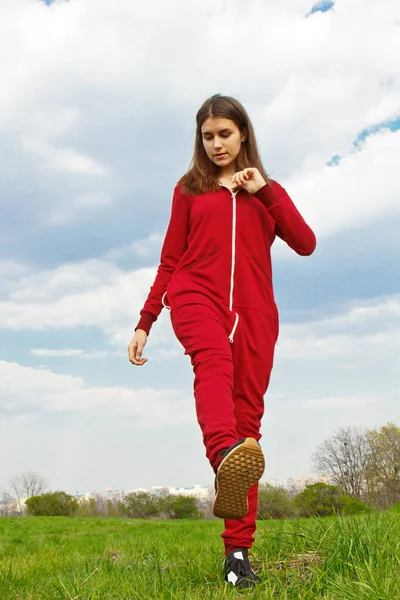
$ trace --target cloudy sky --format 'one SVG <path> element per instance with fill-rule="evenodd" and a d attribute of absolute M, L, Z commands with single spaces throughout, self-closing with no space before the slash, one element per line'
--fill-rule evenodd
<path fill-rule="evenodd" d="M 348 425 L 373 427 L 400 420 L 400 69 L 400 6 L 397 0 L 341 0 L 313 5 L 313 0 L 203 0 L 199 2 L 150 0 L 146 2 L 96 0 L 17 0 L 2 2 L 0 30 L 0 177 L 1 225 L 0 248 L 0 489 L 16 474 L 32 469 L 44 477 L 50 489 L 64 489 L 69 493 L 167 485 L 211 484 L 212 480 L 193 406 L 191 365 L 173 334 L 166 310 L 153 327 L 144 355 L 150 360 L 142 369 L 128 363 L 126 349 L 155 273 L 168 220 L 173 187 L 191 160 L 195 113 L 205 98 L 215 93 L 231 94 L 243 102 L 252 118 L 266 170 L 285 187 L 317 235 L 318 247 L 311 257 L 299 257 L 278 240 L 273 246 L 274 284 L 282 324 L 263 427 L 263 445 L 267 458 L 266 480 L 311 474 L 310 453 L 335 429 Z"/>

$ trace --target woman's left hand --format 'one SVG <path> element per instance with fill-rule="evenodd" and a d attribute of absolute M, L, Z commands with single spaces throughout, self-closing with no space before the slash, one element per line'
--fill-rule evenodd
<path fill-rule="evenodd" d="M 251 194 L 255 193 L 265 185 L 266 185 L 266 182 L 262 176 L 257 168 L 247 168 L 242 171 L 237 172 L 233 175 L 232 179 L 232 183 L 234 183 L 239 187 L 241 187 Z"/>

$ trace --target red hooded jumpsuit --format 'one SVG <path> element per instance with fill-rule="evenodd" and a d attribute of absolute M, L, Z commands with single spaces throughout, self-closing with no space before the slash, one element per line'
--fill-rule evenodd
<path fill-rule="evenodd" d="M 220 452 L 246 436 L 260 440 L 261 419 L 264 411 L 264 395 L 268 387 L 279 328 L 278 313 L 273 294 L 270 249 L 276 234 L 300 255 L 309 255 L 315 250 L 315 236 L 298 211 L 286 192 L 277 182 L 272 180 L 252 196 L 242 189 L 235 193 L 222 186 L 220 190 L 196 196 L 184 195 L 178 185 L 174 191 L 171 215 L 162 250 L 160 266 L 136 327 L 148 332 L 164 306 L 169 308 L 174 332 L 191 359 L 194 373 L 194 392 L 197 416 L 210 464 L 215 470 L 222 458 Z M 239 520 L 225 520 L 225 530 L 222 535 L 226 554 L 235 548 L 252 546 L 256 524 L 258 489 L 258 483 L 248 493 L 249 509 L 246 517 Z"/>

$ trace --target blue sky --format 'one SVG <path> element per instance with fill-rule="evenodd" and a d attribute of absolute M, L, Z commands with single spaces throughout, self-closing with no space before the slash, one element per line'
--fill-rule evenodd
<path fill-rule="evenodd" d="M 311 474 L 310 453 L 334 430 L 345 425 L 380 426 L 389 420 L 400 421 L 398 374 L 400 350 L 400 219 L 398 155 L 400 150 L 397 3 L 390 1 L 361 12 L 357 0 L 314 5 L 303 0 L 278 3 L 210 2 L 189 9 L 183 0 L 138 7 L 125 0 L 114 5 L 104 0 L 72 0 L 47 6 L 35 0 L 17 0 L 4 9 L 0 38 L 7 52 L 1 53 L 0 146 L 1 220 L 0 252 L 1 490 L 14 475 L 30 469 L 43 475 L 51 489 L 78 491 L 212 483 L 212 472 L 206 460 L 193 406 L 191 366 L 171 330 L 168 314 L 163 313 L 151 332 L 145 354 L 150 360 L 143 369 L 136 369 L 127 361 L 126 348 L 157 267 L 162 240 L 168 222 L 173 186 L 190 162 L 196 111 L 205 98 L 217 92 L 233 95 L 244 103 L 253 121 L 266 170 L 284 186 L 316 233 L 318 245 L 312 257 L 298 257 L 278 240 L 273 249 L 274 286 L 282 324 L 263 426 L 263 444 L 267 458 L 266 480 Z"/>
<path fill-rule="evenodd" d="M 333 9 L 335 2 L 328 0 L 327 1 L 323 1 L 316 4 L 312 7 L 307 16 L 314 14 L 318 12 L 322 12 L 323 13 Z"/>

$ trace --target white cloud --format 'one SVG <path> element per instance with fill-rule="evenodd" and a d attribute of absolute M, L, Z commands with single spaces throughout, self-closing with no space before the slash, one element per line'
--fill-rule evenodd
<path fill-rule="evenodd" d="M 387 297 L 371 299 L 352 306 L 340 314 L 324 318 L 318 321 L 302 323 L 282 323 L 280 330 L 279 344 L 277 351 L 281 359 L 291 359 L 309 361 L 322 361 L 333 357 L 355 361 L 362 357 L 387 356 L 389 360 L 398 362 L 400 355 L 400 294 Z"/>
<path fill-rule="evenodd" d="M 399 408 L 400 392 L 399 380 L 400 364 L 400 294 L 360 302 L 335 315 L 318 320 L 300 323 L 282 323 L 280 331 L 279 342 L 276 347 L 274 372 L 272 379 L 272 395 L 275 389 L 284 392 L 284 397 L 278 400 L 277 405 L 283 405 L 281 411 L 297 411 L 306 410 L 311 420 L 302 426 L 313 430 L 318 422 L 328 436 L 329 428 L 353 424 L 379 425 L 388 420 L 397 420 L 400 416 Z M 332 420 L 321 421 L 324 411 L 330 411 Z"/>
<path fill-rule="evenodd" d="M 335 410 L 340 409 L 347 410 L 355 408 L 361 408 L 370 403 L 382 402 L 382 396 L 377 397 L 359 396 L 341 396 L 335 397 L 332 397 L 310 399 L 303 403 L 303 408 L 309 409 L 330 410 Z"/>
<path fill-rule="evenodd" d="M 357 134 L 367 127 L 398 115 L 400 90 L 397 74 L 400 45 L 398 33 L 398 3 L 394 0 L 376 3 L 365 10 L 360 0 L 335 2 L 334 10 L 305 17 L 314 3 L 303 0 L 264 2 L 256 0 L 244 7 L 241 0 L 226 3 L 206 0 L 200 5 L 189 5 L 183 0 L 136 5 L 127 0 L 112 4 L 105 0 L 73 0 L 48 7 L 35 0 L 16 0 L 2 9 L 0 68 L 4 93 L 0 102 L 0 130 L 13 134 L 34 152 L 33 167 L 40 173 L 45 166 L 60 177 L 60 188 L 74 193 L 71 201 L 50 192 L 59 209 L 47 222 L 63 224 L 82 213 L 114 204 L 118 193 L 132 186 L 121 175 L 110 181 L 111 189 L 102 194 L 96 181 L 106 172 L 119 170 L 117 154 L 109 151 L 108 125 L 111 119 L 125 153 L 132 152 L 129 136 L 124 140 L 124 119 L 131 119 L 138 128 L 150 119 L 155 132 L 170 120 L 193 113 L 184 129 L 192 131 L 195 111 L 204 96 L 220 90 L 240 97 L 254 117 L 267 169 L 289 182 L 298 200 L 323 234 L 356 222 L 355 212 L 364 219 L 397 207 L 392 202 L 399 184 L 392 158 L 398 153 L 398 135 L 389 140 L 378 139 L 366 146 L 364 159 L 350 157 L 330 174 L 322 167 L 334 154 L 347 155 Z M 251 46 L 237 57 L 235 70 L 227 68 L 226 57 L 236 50 L 238 40 L 251 39 Z M 141 173 L 142 154 L 131 159 L 135 182 L 147 186 L 147 173 Z M 91 191 L 76 191 L 75 183 L 67 178 L 72 174 L 93 178 Z M 154 144 L 157 138 L 153 133 L 151 154 L 158 168 L 164 160 Z M 87 135 L 96 135 L 99 142 L 86 151 L 85 125 Z M 367 215 L 360 214 L 360 200 L 366 193 Z M 165 110 L 158 119 L 156 109 L 162 96 Z M 378 182 L 384 186 L 384 201 L 377 199 Z M 372 167 L 380 176 L 359 177 Z M 237 81 L 237 72 L 246 73 L 246 84 Z M 178 151 L 173 142 L 168 146 L 171 155 Z M 279 60 L 265 61 L 265 56 L 279 56 Z M 145 142 L 149 132 L 139 131 Z M 107 161 L 94 155 L 108 156 Z M 293 181 L 290 175 L 300 173 Z"/>
<path fill-rule="evenodd" d="M 156 350 L 153 356 L 155 360 L 163 361 L 174 359 L 178 357 L 182 356 L 184 351 L 182 346 L 178 343 L 176 339 L 173 338 L 170 345 L 166 348 L 160 348 Z"/>
<path fill-rule="evenodd" d="M 93 259 L 78 263 L 67 263 L 53 269 L 41 271 L 21 265 L 17 265 L 20 271 L 24 270 L 24 275 L 13 283 L 9 299 L 18 303 L 24 302 L 35 303 L 40 301 L 50 303 L 64 298 L 70 295 L 76 296 L 86 291 L 97 289 L 102 286 L 113 285 L 122 273 L 113 263 L 99 259 Z"/>
<path fill-rule="evenodd" d="M 66 329 L 76 327 L 93 327 L 104 331 L 112 343 L 125 347 L 129 341 L 144 301 L 154 280 L 155 268 L 143 269 L 127 272 L 119 269 L 112 263 L 98 259 L 76 264 L 66 264 L 59 268 L 33 274 L 10 284 L 11 292 L 8 298 L 0 303 L 0 320 L 4 329 L 31 330 Z M 374 355 L 380 352 L 383 346 L 390 348 L 396 354 L 400 348 L 400 294 L 355 302 L 340 313 L 315 322 L 297 323 L 281 323 L 281 328 L 278 351 L 281 358 L 316 359 L 338 356 L 356 356 L 367 348 Z M 157 329 L 156 343 L 168 345 L 162 358 L 179 351 L 177 347 L 171 347 L 173 338 L 167 316 L 163 310 L 161 321 L 155 325 Z"/>
<path fill-rule="evenodd" d="M 83 350 L 77 349 L 44 349 L 36 348 L 31 350 L 30 348 L 29 353 L 35 356 L 46 357 L 69 357 L 80 356 L 83 354 Z"/>
<path fill-rule="evenodd" d="M 23 264 L 13 259 L 7 259 L 5 260 L 0 260 L 0 296 L 6 297 L 10 294 L 15 284 L 17 285 L 20 280 L 28 275 L 31 267 L 27 264 Z"/>
<path fill-rule="evenodd" d="M 367 112 L 366 119 L 369 126 L 372 126 L 378 123 L 387 123 L 393 121 L 400 116 L 400 95 L 397 91 L 396 93 L 390 93 L 382 99 L 380 103 L 371 107 L 371 109 Z"/>
<path fill-rule="evenodd" d="M 120 356 L 127 357 L 127 352 L 119 351 L 97 350 L 86 351 L 82 349 L 60 349 L 34 348 L 27 351 L 34 356 L 48 358 L 75 358 L 88 359 L 93 360 L 102 359 L 111 356 Z M 175 359 L 183 354 L 183 349 L 176 339 L 171 339 L 170 345 L 166 348 L 160 347 L 152 351 L 152 360 L 163 362 Z"/>
<path fill-rule="evenodd" d="M 65 357 L 77 357 L 85 359 L 103 359 L 112 354 L 115 355 L 122 355 L 122 352 L 111 352 L 103 350 L 99 350 L 85 351 L 81 349 L 53 349 L 39 348 L 29 349 L 29 353 L 35 356 L 50 358 L 52 357 L 56 358 Z"/>
<path fill-rule="evenodd" d="M 365 333 L 355 334 L 334 334 L 328 335 L 318 332 L 318 324 L 307 324 L 308 326 L 291 327 L 294 337 L 283 338 L 280 343 L 279 353 L 282 358 L 308 361 L 313 360 L 318 361 L 336 357 L 343 359 L 354 360 L 367 353 L 370 359 L 373 355 L 382 354 L 382 347 L 390 348 L 394 352 L 400 351 L 400 326 L 394 332 L 386 331 L 379 334 L 369 335 Z M 301 332 L 307 330 L 303 339 L 301 336 Z M 285 325 L 280 329 L 285 333 Z M 397 353 L 392 359 L 397 361 Z M 317 334 L 313 327 L 317 325 Z"/>
<path fill-rule="evenodd" d="M 346 151 L 339 164 L 333 166 L 321 165 L 320 156 L 315 164 L 308 165 L 306 161 L 302 169 L 287 179 L 279 181 L 285 188 L 304 217 L 316 234 L 318 252 L 318 244 L 321 240 L 347 230 L 350 237 L 352 229 L 373 226 L 377 219 L 383 217 L 400 219 L 400 204 L 398 200 L 398 190 L 400 186 L 400 170 L 396 167 L 400 153 L 400 130 L 394 132 L 384 129 L 367 137 L 357 149 L 353 146 Z M 273 256 L 279 259 L 296 260 L 297 256 L 291 249 L 278 238 L 273 245 Z"/>
<path fill-rule="evenodd" d="M 296 174 L 288 182 L 288 186 L 293 192 L 293 196 L 305 217 L 309 217 L 310 222 L 320 238 L 352 228 L 362 227 L 374 223 L 376 218 L 385 214 L 393 216 L 400 213 L 400 205 L 398 201 L 398 191 L 400 184 L 400 171 L 397 167 L 397 158 L 400 154 L 400 130 L 394 133 L 387 130 L 383 130 L 366 138 L 358 150 L 354 149 L 345 156 L 337 166 L 326 166 Z"/>
<path fill-rule="evenodd" d="M 134 391 L 120 386 L 104 387 L 88 387 L 82 378 L 58 374 L 46 369 L 36 369 L 5 361 L 0 361 L 0 392 L 2 396 L 2 410 L 5 415 L 24 414 L 32 411 L 69 412 L 84 412 L 103 417 L 119 415 L 125 415 L 132 418 L 132 426 L 164 426 L 170 424 L 184 424 L 192 421 L 192 401 L 185 398 L 180 390 L 158 390 L 150 387 Z"/>
<path fill-rule="evenodd" d="M 11 292 L 6 300 L 0 301 L 0 321 L 4 329 L 42 331 L 47 330 L 91 327 L 104 331 L 112 344 L 126 348 L 133 334 L 134 327 L 139 319 L 139 313 L 154 280 L 156 269 L 150 268 L 127 272 L 119 269 L 109 262 L 100 260 L 91 260 L 78 264 L 67 264 L 55 269 L 35 273 L 11 284 Z M 157 325 L 157 343 L 162 344 L 171 338 L 168 315 L 162 314 Z"/>
<path fill-rule="evenodd" d="M 134 242 L 121 246 L 119 246 L 106 253 L 104 257 L 106 260 L 115 261 L 134 255 L 138 257 L 145 257 L 152 256 L 155 254 L 159 255 L 160 253 L 163 241 L 163 236 L 158 233 L 153 233 L 143 239 L 135 240 Z"/>
<path fill-rule="evenodd" d="M 22 148 L 26 151 L 46 162 L 42 162 L 41 169 L 47 168 L 69 174 L 78 174 L 96 176 L 104 176 L 107 171 L 94 160 L 70 148 L 57 148 L 41 140 L 29 138 L 24 136 L 22 139 Z"/>

